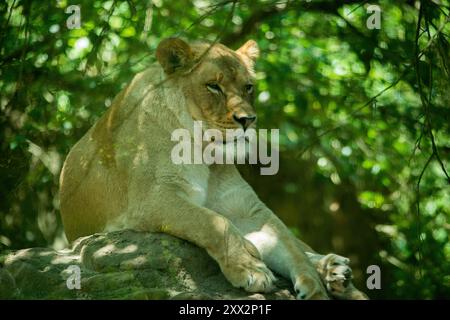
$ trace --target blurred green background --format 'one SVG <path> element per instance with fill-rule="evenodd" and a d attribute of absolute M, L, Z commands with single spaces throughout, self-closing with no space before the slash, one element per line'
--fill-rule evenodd
<path fill-rule="evenodd" d="M 381 10 L 381 29 L 367 28 L 367 1 L 337 0 L 285 1 L 127 0 L 104 1 L 78 0 L 44 1 L 5 0 L 0 5 L 0 251 L 39 246 L 61 248 L 66 245 L 58 210 L 58 177 L 65 156 L 73 145 L 110 105 L 113 98 L 136 74 L 155 61 L 154 52 L 160 40 L 170 36 L 179 36 L 189 40 L 215 40 L 218 36 L 221 42 L 235 49 L 252 37 L 258 42 L 262 53 L 257 65 L 258 90 L 256 102 L 260 128 L 280 128 L 281 157 L 279 174 L 272 176 L 261 176 L 257 167 L 241 166 L 241 171 L 260 196 L 298 236 L 320 252 L 335 252 L 352 258 L 357 285 L 365 289 L 366 267 L 375 264 L 380 266 L 382 274 L 382 290 L 366 290 L 371 298 L 450 298 L 450 180 L 447 173 L 450 167 L 449 1 L 373 1 Z M 69 29 L 66 23 L 71 14 L 64 12 L 69 5 L 79 5 L 81 15 L 81 29 Z"/>

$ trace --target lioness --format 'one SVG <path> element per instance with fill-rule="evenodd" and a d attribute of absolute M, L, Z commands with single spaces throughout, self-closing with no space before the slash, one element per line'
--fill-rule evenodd
<path fill-rule="evenodd" d="M 223 273 L 233 286 L 243 288 L 250 292 L 266 292 L 271 290 L 275 278 L 271 270 L 291 280 L 298 299 L 326 299 L 330 296 L 341 298 L 365 298 L 363 294 L 350 284 L 351 272 L 348 259 L 332 254 L 324 256 L 313 253 L 311 248 L 297 239 L 269 208 L 262 203 L 252 189 L 242 178 L 234 165 L 226 164 L 175 165 L 170 157 L 174 143 L 171 139 L 171 132 L 178 128 L 192 129 L 194 120 L 201 120 L 208 127 L 223 131 L 228 128 L 247 128 L 255 126 L 256 115 L 252 103 L 254 92 L 254 63 L 259 54 L 258 45 L 251 39 L 235 52 L 221 44 L 189 43 L 177 38 L 162 40 L 155 55 L 158 61 L 147 70 L 136 75 L 130 84 L 118 94 L 108 111 L 102 117 L 71 150 L 64 164 L 60 179 L 61 214 L 68 241 L 98 232 L 129 228 L 152 232 L 164 232 L 189 241 L 205 249 L 219 265 Z"/>

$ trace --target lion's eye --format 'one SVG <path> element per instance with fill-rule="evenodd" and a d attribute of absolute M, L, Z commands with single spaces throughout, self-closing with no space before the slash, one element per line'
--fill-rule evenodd
<path fill-rule="evenodd" d="M 253 84 L 248 84 L 245 86 L 245 90 L 248 94 L 252 94 L 254 89 L 254 88 Z"/>
<path fill-rule="evenodd" d="M 207 89 L 211 92 L 217 94 L 222 93 L 222 91 L 219 85 L 215 83 L 208 83 L 210 84 L 206 84 Z"/>

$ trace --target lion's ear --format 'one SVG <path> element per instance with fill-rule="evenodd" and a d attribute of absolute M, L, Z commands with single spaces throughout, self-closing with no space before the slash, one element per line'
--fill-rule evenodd
<path fill-rule="evenodd" d="M 236 52 L 241 55 L 249 59 L 253 62 L 255 62 L 258 57 L 260 52 L 259 48 L 257 44 L 254 40 L 248 40 L 245 44 L 240 47 Z"/>
<path fill-rule="evenodd" d="M 236 49 L 236 53 L 242 57 L 243 61 L 251 75 L 253 76 L 255 75 L 254 71 L 254 67 L 256 59 L 259 57 L 259 52 L 260 54 L 259 48 L 257 44 L 254 40 L 249 40 L 237 50 Z"/>
<path fill-rule="evenodd" d="M 169 38 L 160 42 L 157 48 L 156 53 L 156 57 L 158 61 L 164 70 L 166 74 L 170 74 L 174 72 L 179 69 L 183 68 L 187 66 L 192 62 L 194 54 L 193 53 L 190 46 L 184 41 L 178 38 Z"/>

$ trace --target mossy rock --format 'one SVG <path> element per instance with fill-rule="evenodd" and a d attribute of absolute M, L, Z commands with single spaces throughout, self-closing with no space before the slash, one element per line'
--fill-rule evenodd
<path fill-rule="evenodd" d="M 46 248 L 31 248 L 0 254 L 0 299 L 171 299 L 294 299 L 288 283 L 282 279 L 276 284 L 280 287 L 272 294 L 251 294 L 231 286 L 222 274 L 216 262 L 202 249 L 192 244 L 166 234 L 138 232 L 129 230 L 97 234 L 79 239 L 73 243 L 72 248 L 58 251 Z M 76 284 L 79 271 L 79 289 Z"/>

